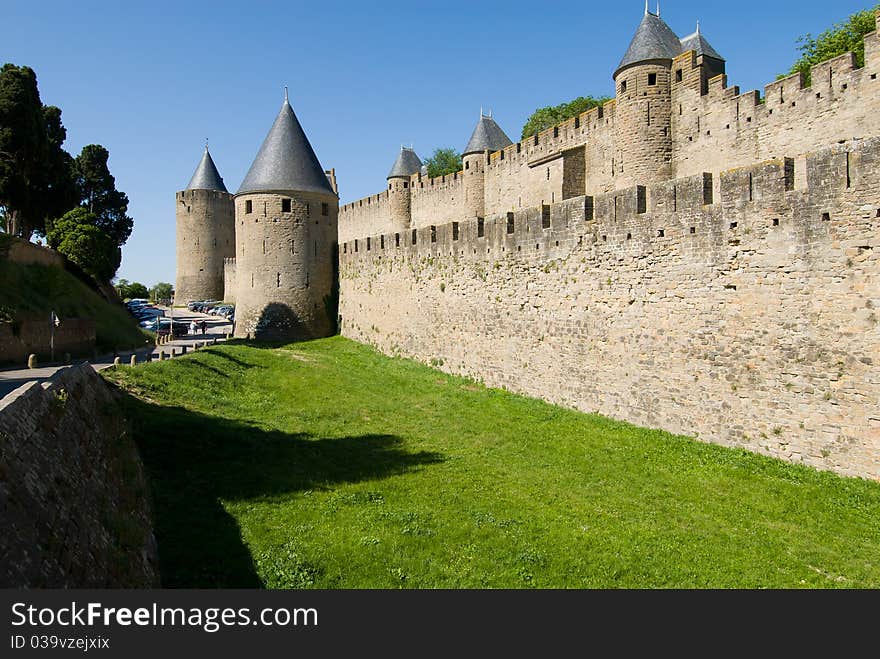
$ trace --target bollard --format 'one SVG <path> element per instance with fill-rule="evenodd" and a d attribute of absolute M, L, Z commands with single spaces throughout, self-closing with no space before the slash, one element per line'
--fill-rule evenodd
<path fill-rule="evenodd" d="M 136 354 L 132 354 L 130 358 L 130 366 L 136 366 L 137 362 L 137 358 Z"/>
<path fill-rule="evenodd" d="M 165 352 L 163 351 L 159 351 L 159 359 L 160 361 L 164 361 L 166 359 Z"/>
<path fill-rule="evenodd" d="M 115 366 L 120 366 L 121 364 L 121 358 L 118 356 L 117 355 L 114 359 L 113 364 Z"/>
<path fill-rule="evenodd" d="M 186 355 L 187 351 L 187 347 L 188 346 L 184 345 L 181 350 L 181 355 Z"/>
<path fill-rule="evenodd" d="M 64 363 L 69 365 L 71 362 L 71 357 L 70 353 L 65 353 L 64 356 Z"/>
<path fill-rule="evenodd" d="M 227 332 L 225 335 L 225 340 L 228 341 L 229 341 L 231 337 L 230 333 Z"/>
<path fill-rule="evenodd" d="M 211 345 L 216 345 L 217 341 L 216 337 L 215 337 L 211 339 Z"/>
<path fill-rule="evenodd" d="M 29 369 L 32 369 L 37 368 L 37 357 L 35 354 L 31 354 L 28 356 L 27 365 Z"/>

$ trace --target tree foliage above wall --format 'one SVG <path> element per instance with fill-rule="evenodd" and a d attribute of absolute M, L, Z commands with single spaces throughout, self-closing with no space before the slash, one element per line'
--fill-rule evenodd
<path fill-rule="evenodd" d="M 864 50 L 864 36 L 876 29 L 875 11 L 880 5 L 872 9 L 867 9 L 850 15 L 847 20 L 834 25 L 815 37 L 808 33 L 798 38 L 797 42 L 801 56 L 792 66 L 788 73 L 779 75 L 779 79 L 802 71 L 805 76 L 807 86 L 811 84 L 811 67 L 850 51 L 854 53 L 857 67 L 864 66 L 865 55 Z"/>
<path fill-rule="evenodd" d="M 554 106 L 549 106 L 536 109 L 530 116 L 522 129 L 521 138 L 525 138 L 533 135 L 595 107 L 600 106 L 611 99 L 607 97 L 595 98 L 591 96 L 577 98 L 571 101 Z"/>
<path fill-rule="evenodd" d="M 116 188 L 115 180 L 108 168 L 109 151 L 97 143 L 85 146 L 75 159 L 62 148 L 67 134 L 61 119 L 62 112 L 58 107 L 42 105 L 36 75 L 31 68 L 7 63 L 0 70 L 0 229 L 28 240 L 35 234 L 46 236 L 50 245 L 61 251 L 94 277 L 106 282 L 118 269 L 120 249 L 131 234 L 134 220 L 127 215 L 128 197 Z M 76 208 L 85 212 L 70 215 Z"/>
<path fill-rule="evenodd" d="M 463 167 L 461 154 L 452 147 L 435 149 L 432 155 L 423 162 L 427 169 L 427 177 L 433 178 L 460 171 Z"/>

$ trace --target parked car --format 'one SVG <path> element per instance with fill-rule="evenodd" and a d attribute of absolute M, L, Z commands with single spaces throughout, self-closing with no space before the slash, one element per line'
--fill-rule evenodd
<path fill-rule="evenodd" d="M 150 331 L 156 332 L 159 335 L 168 335 L 170 331 L 174 337 L 187 335 L 189 331 L 188 323 L 181 321 L 173 321 L 169 318 L 157 318 L 144 324 L 142 322 L 141 326 Z"/>

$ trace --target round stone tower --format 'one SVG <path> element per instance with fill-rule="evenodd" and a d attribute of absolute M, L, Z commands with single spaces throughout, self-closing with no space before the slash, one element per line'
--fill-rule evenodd
<path fill-rule="evenodd" d="M 391 218 L 394 231 L 402 231 L 411 227 L 411 175 L 421 172 L 422 162 L 412 148 L 402 147 L 399 154 L 387 178 Z"/>
<path fill-rule="evenodd" d="M 485 115 L 481 110 L 480 119 L 471 137 L 462 154 L 464 173 L 465 206 L 469 217 L 483 217 L 485 213 L 485 167 L 489 153 L 500 150 L 513 143 L 490 115 Z"/>
<path fill-rule="evenodd" d="M 206 146 L 201 160 L 186 188 L 176 194 L 176 272 L 175 303 L 185 303 L 194 300 L 222 299 L 224 294 L 224 259 L 235 255 L 235 233 L 233 197 L 228 192 Z"/>
<path fill-rule="evenodd" d="M 236 316 L 234 333 L 236 337 L 284 341 L 330 336 L 335 330 L 337 284 L 335 272 L 337 232 L 338 199 L 286 97 L 281 109 L 235 197 L 236 245 Z"/>
<path fill-rule="evenodd" d="M 616 189 L 635 184 L 649 184 L 672 178 L 671 96 L 671 61 L 681 53 L 681 43 L 678 37 L 658 15 L 648 12 L 646 7 L 645 14 L 628 49 L 614 75 L 616 87 L 615 132 L 615 161 L 613 165 Z"/>

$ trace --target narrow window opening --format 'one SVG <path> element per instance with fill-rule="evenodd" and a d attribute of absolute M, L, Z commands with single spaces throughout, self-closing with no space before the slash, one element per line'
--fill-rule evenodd
<path fill-rule="evenodd" d="M 631 233 L 627 233 L 626 239 L 631 241 L 632 235 Z"/>
<path fill-rule="evenodd" d="M 281 286 L 281 274 L 279 271 L 276 276 L 276 285 L 279 289 Z"/>
<path fill-rule="evenodd" d="M 355 239 L 354 244 L 354 251 L 357 253 L 359 250 L 359 243 L 357 239 Z"/>
<path fill-rule="evenodd" d="M 579 117 L 575 117 L 574 126 L 575 129 L 579 129 L 580 127 L 580 121 Z"/>
<path fill-rule="evenodd" d="M 830 221 L 830 213 L 826 212 L 823 212 L 821 216 L 822 221 Z"/>
<path fill-rule="evenodd" d="M 772 221 L 772 226 L 779 226 L 779 218 L 774 218 Z"/>
<path fill-rule="evenodd" d="M 748 199 L 749 201 L 753 201 L 753 174 L 749 172 L 748 179 Z"/>
<path fill-rule="evenodd" d="M 399 247 L 400 245 L 400 235 L 399 233 L 395 233 L 395 247 Z"/>
<path fill-rule="evenodd" d="M 435 225 L 431 225 L 430 229 L 431 233 L 431 242 L 434 243 L 436 242 L 436 227 Z"/>
<path fill-rule="evenodd" d="M 550 168 L 548 167 L 546 171 L 546 176 L 547 180 L 550 180 Z"/>
<path fill-rule="evenodd" d="M 646 187 L 644 186 L 637 186 L 636 190 L 637 194 L 637 213 L 642 214 L 646 213 L 647 208 Z"/>
<path fill-rule="evenodd" d="M 677 69 L 675 73 L 675 76 L 676 82 L 682 82 L 683 78 L 683 73 L 682 69 Z"/>
<path fill-rule="evenodd" d="M 385 244 L 384 235 L 381 235 L 380 238 L 380 249 L 384 250 L 385 248 Z"/>
<path fill-rule="evenodd" d="M 507 212 L 507 234 L 514 234 L 514 214 L 511 212 Z"/>
<path fill-rule="evenodd" d="M 546 229 L 550 228 L 551 224 L 550 211 L 550 205 L 542 205 L 542 228 Z"/>
<path fill-rule="evenodd" d="M 287 213 L 291 212 L 291 199 L 282 199 L 281 205 L 281 209 L 283 213 Z"/>
<path fill-rule="evenodd" d="M 732 230 L 737 228 L 738 224 L 737 222 L 731 222 L 729 226 L 730 229 Z"/>
<path fill-rule="evenodd" d="M 324 217 L 329 215 L 329 207 L 328 203 L 324 202 L 326 203 L 322 203 L 322 209 L 321 213 Z"/>
<path fill-rule="evenodd" d="M 413 228 L 411 235 L 411 244 L 416 246 L 417 242 L 417 230 Z"/>
<path fill-rule="evenodd" d="M 695 234 L 695 227 L 691 226 L 690 229 L 690 234 Z"/>
<path fill-rule="evenodd" d="M 658 237 L 662 237 L 661 238 L 665 236 L 665 232 L 664 229 L 659 229 L 658 232 Z"/>
<path fill-rule="evenodd" d="M 647 108 L 647 125 L 650 126 L 651 124 L 651 109 L 650 102 L 647 102 L 646 106 Z"/>
<path fill-rule="evenodd" d="M 845 155 L 846 155 L 846 187 L 848 190 L 851 186 L 851 181 L 850 158 L 850 152 L 847 151 Z"/>
<path fill-rule="evenodd" d="M 484 237 L 485 233 L 485 227 L 484 218 L 478 216 L 477 220 L 478 236 L 480 238 Z"/>
<path fill-rule="evenodd" d="M 245 213 L 247 214 L 251 214 L 252 212 L 252 201 L 250 200 L 246 200 L 245 203 Z"/>
<path fill-rule="evenodd" d="M 649 73 L 648 76 L 648 85 L 651 86 L 655 86 L 657 83 L 657 74 L 655 73 Z"/>
<path fill-rule="evenodd" d="M 627 81 L 625 80 L 621 82 L 620 91 L 622 93 L 626 93 L 627 89 Z"/>
<path fill-rule="evenodd" d="M 465 170 L 469 170 L 469 161 L 466 161 L 465 164 Z"/>
<path fill-rule="evenodd" d="M 459 240 L 459 223 L 457 222 L 453 222 L 452 224 L 452 228 L 453 240 L 455 241 Z"/>

